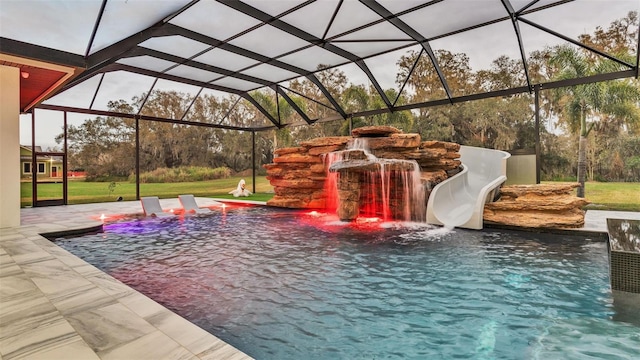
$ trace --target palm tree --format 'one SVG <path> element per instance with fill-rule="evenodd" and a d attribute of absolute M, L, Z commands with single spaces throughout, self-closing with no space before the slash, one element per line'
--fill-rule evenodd
<path fill-rule="evenodd" d="M 634 80 L 625 79 L 610 81 L 584 84 L 555 90 L 555 99 L 560 108 L 561 120 L 566 121 L 572 133 L 579 132 L 578 168 L 577 175 L 580 186 L 577 193 L 577 197 L 584 197 L 584 187 L 586 175 L 586 155 L 587 137 L 597 122 L 602 120 L 604 115 L 630 125 L 640 122 L 640 111 L 637 106 L 637 102 L 640 101 L 640 90 Z M 587 76 L 621 70 L 621 65 L 609 60 L 591 60 L 585 53 L 568 46 L 557 46 L 550 61 L 552 65 L 558 67 L 558 73 L 556 80 L 579 78 Z"/>

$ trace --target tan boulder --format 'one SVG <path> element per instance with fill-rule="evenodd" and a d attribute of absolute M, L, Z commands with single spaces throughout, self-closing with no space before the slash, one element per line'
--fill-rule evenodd
<path fill-rule="evenodd" d="M 484 211 L 484 221 L 490 224 L 498 224 L 530 228 L 575 228 L 584 226 L 584 212 L 581 208 L 589 203 L 586 199 L 580 198 L 570 194 L 577 185 L 573 183 L 562 183 L 556 184 L 512 185 L 502 187 L 500 191 L 500 199 L 495 202 L 486 204 Z"/>
<path fill-rule="evenodd" d="M 540 211 L 529 211 L 525 213 L 519 212 L 495 211 L 485 208 L 483 216 L 486 223 L 529 228 L 578 228 L 584 226 L 584 211 L 577 209 L 573 209 L 569 211 L 561 213 Z"/>
<path fill-rule="evenodd" d="M 334 144 L 336 145 L 331 145 L 312 147 L 308 149 L 308 154 L 314 156 L 328 153 L 344 149 L 345 146 L 341 144 Z"/>
<path fill-rule="evenodd" d="M 285 179 L 277 178 L 275 179 L 269 179 L 272 186 L 277 187 L 286 187 L 298 189 L 321 189 L 325 186 L 323 181 L 316 181 L 308 179 Z"/>
<path fill-rule="evenodd" d="M 292 154 L 288 154 L 276 157 L 274 160 L 275 163 L 323 163 L 319 156 L 303 155 L 294 153 Z"/>
<path fill-rule="evenodd" d="M 283 197 L 276 195 L 271 199 L 267 201 L 267 205 L 272 206 L 290 208 L 303 208 L 304 202 L 298 198 L 289 198 Z"/>
<path fill-rule="evenodd" d="M 301 198 L 303 197 L 310 196 L 315 193 L 319 189 L 309 188 L 297 188 L 278 186 L 274 186 L 274 193 L 277 195 L 289 197 L 295 197 L 297 196 Z"/>
<path fill-rule="evenodd" d="M 359 214 L 359 209 L 360 203 L 357 201 L 341 201 L 339 206 L 337 210 L 337 214 L 340 220 L 345 221 L 350 221 L 356 219 Z"/>
<path fill-rule="evenodd" d="M 325 164 L 312 164 L 309 168 L 312 173 L 320 174 L 324 174 L 326 173 L 326 169 Z"/>
<path fill-rule="evenodd" d="M 392 134 L 391 136 L 385 137 L 376 137 L 368 139 L 368 145 L 371 150 L 383 149 L 404 148 L 416 148 L 420 145 L 421 139 L 419 134 Z"/>
<path fill-rule="evenodd" d="M 361 127 L 353 129 L 351 133 L 353 137 L 377 137 L 388 136 L 392 134 L 397 134 L 402 133 L 402 130 L 396 128 L 391 126 L 364 126 L 366 127 Z"/>
<path fill-rule="evenodd" d="M 420 148 L 443 148 L 450 151 L 457 152 L 460 150 L 460 144 L 448 142 L 438 141 L 425 141 L 420 144 Z"/>
<path fill-rule="evenodd" d="M 587 200 L 573 196 L 567 195 L 562 195 L 550 197 L 548 196 L 540 196 L 533 194 L 527 194 L 516 198 L 506 197 L 505 196 L 501 197 L 500 201 L 486 204 L 485 208 L 495 211 L 508 211 L 512 212 L 517 211 L 541 211 L 560 212 L 577 208 L 577 210 L 590 203 Z"/>
<path fill-rule="evenodd" d="M 550 196 L 570 193 L 581 184 L 578 183 L 556 183 L 552 184 L 542 184 L 520 185 L 514 185 L 506 186 L 501 189 L 501 194 L 516 198 L 525 195 Z"/>
<path fill-rule="evenodd" d="M 427 171 L 421 172 L 421 179 L 423 182 L 427 182 L 433 186 L 439 183 L 448 178 L 447 173 L 443 170 L 436 170 L 434 171 Z"/>
<path fill-rule="evenodd" d="M 306 152 L 306 149 L 302 147 L 289 147 L 287 148 L 281 148 L 274 150 L 274 153 L 277 155 L 284 155 L 294 153 L 301 153 Z"/>
<path fill-rule="evenodd" d="M 325 137 L 315 138 L 310 140 L 304 141 L 300 143 L 301 146 L 307 148 L 327 146 L 340 145 L 345 145 L 353 138 L 349 136 L 335 136 L 333 137 Z"/>

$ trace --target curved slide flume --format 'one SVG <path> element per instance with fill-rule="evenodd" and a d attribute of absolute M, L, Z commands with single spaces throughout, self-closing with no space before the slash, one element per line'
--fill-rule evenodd
<path fill-rule="evenodd" d="M 449 227 L 458 227 L 472 229 L 483 229 L 483 212 L 485 203 L 493 201 L 496 191 L 506 180 L 506 161 L 511 155 L 505 151 L 466 146 L 461 146 L 460 151 L 463 170 L 457 174 L 435 186 L 430 194 L 427 206 L 427 223 L 432 224 L 443 225 Z"/>

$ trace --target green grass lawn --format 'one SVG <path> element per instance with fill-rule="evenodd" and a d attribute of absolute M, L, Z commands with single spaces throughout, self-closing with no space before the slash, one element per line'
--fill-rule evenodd
<path fill-rule="evenodd" d="M 640 183 L 601 182 L 587 182 L 585 185 L 585 198 L 592 203 L 587 205 L 586 209 L 608 210 L 629 211 L 640 211 Z"/>
<path fill-rule="evenodd" d="M 585 208 L 592 209 L 630 211 L 640 211 L 640 183 L 587 182 L 585 191 L 587 200 L 592 203 Z M 239 181 L 242 177 L 232 177 L 224 179 L 196 182 L 140 184 L 140 196 L 157 196 L 161 198 L 169 198 L 176 197 L 181 194 L 192 194 L 196 196 L 232 199 L 235 198 L 227 193 L 236 188 Z M 118 196 L 122 196 L 124 200 L 136 200 L 135 184 L 127 182 L 118 182 L 111 192 L 109 182 L 103 182 L 69 181 L 68 186 L 69 204 L 104 202 L 114 201 Z M 264 176 L 257 176 L 256 181 L 256 193 L 243 199 L 261 201 L 267 201 L 273 197 L 272 187 Z M 40 184 L 38 188 L 39 199 L 54 199 L 62 197 L 62 184 Z M 21 183 L 21 206 L 31 206 L 31 182 Z M 251 178 L 244 177 L 247 183 L 247 189 L 252 190 Z"/>
<path fill-rule="evenodd" d="M 192 194 L 199 197 L 209 197 L 234 199 L 228 192 L 236 189 L 240 179 L 244 178 L 246 182 L 246 189 L 253 191 L 252 177 L 230 177 L 225 179 L 196 182 L 140 184 L 140 196 L 157 196 L 161 198 L 169 198 L 176 197 L 181 194 Z M 135 183 L 123 182 L 117 182 L 111 191 L 109 182 L 89 182 L 77 181 L 68 181 L 68 204 L 75 204 L 104 202 L 115 201 L 120 195 L 125 201 L 136 200 Z M 266 201 L 273 197 L 272 187 L 264 176 L 256 176 L 256 193 L 242 199 L 260 201 Z M 38 184 L 38 198 L 42 200 L 49 199 L 62 199 L 62 184 Z M 32 186 L 30 182 L 22 182 L 21 187 L 21 206 L 30 206 L 32 201 Z"/>

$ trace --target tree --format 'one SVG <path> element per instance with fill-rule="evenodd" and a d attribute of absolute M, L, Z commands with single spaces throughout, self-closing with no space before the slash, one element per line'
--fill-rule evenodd
<path fill-rule="evenodd" d="M 586 178 L 587 159 L 586 152 L 588 136 L 598 121 L 602 121 L 608 117 L 612 119 L 621 119 L 626 123 L 633 124 L 640 121 L 640 112 L 636 105 L 640 98 L 640 91 L 636 85 L 627 80 L 612 81 L 583 84 L 556 90 L 556 100 L 560 107 L 559 111 L 562 119 L 568 126 L 572 133 L 578 133 L 579 139 L 577 175 L 580 186 L 577 193 L 578 197 L 584 197 L 584 186 Z M 556 80 L 569 79 L 609 72 L 619 69 L 619 65 L 610 60 L 591 59 L 585 53 L 568 46 L 559 46 L 554 49 L 554 54 L 549 61 L 559 69 Z"/>

